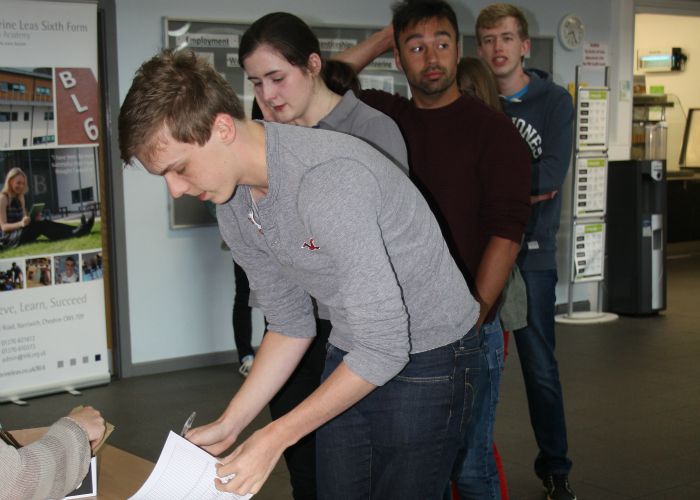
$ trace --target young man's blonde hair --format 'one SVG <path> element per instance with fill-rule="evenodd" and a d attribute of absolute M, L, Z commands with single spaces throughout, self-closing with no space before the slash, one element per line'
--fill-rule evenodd
<path fill-rule="evenodd" d="M 135 158 L 148 161 L 157 149 L 159 133 L 166 126 L 174 139 L 183 143 L 203 145 L 210 139 L 212 126 L 217 115 L 221 113 L 230 114 L 234 119 L 243 120 L 245 116 L 240 100 L 224 77 L 204 59 L 200 58 L 191 50 L 165 50 L 144 63 L 138 70 L 120 110 L 119 121 L 119 140 L 121 159 L 128 164 Z"/>
<path fill-rule="evenodd" d="M 518 29 L 518 35 L 521 40 L 527 40 L 530 38 L 528 28 L 528 23 L 523 11 L 514 5 L 503 3 L 496 3 L 488 6 L 481 10 L 477 19 L 475 27 L 478 43 L 481 44 L 480 29 L 489 29 L 494 27 L 506 17 L 513 17 L 517 23 Z"/>

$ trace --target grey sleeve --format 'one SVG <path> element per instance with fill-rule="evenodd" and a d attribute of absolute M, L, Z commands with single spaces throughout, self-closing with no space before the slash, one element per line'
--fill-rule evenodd
<path fill-rule="evenodd" d="M 266 253 L 256 246 L 254 239 L 260 236 L 244 230 L 240 226 L 238 220 L 231 216 L 230 207 L 220 206 L 217 210 L 217 216 L 221 233 L 230 249 L 233 258 L 243 269 L 248 277 L 251 293 L 264 314 L 270 330 L 290 337 L 303 338 L 315 337 L 316 333 L 315 321 L 310 297 L 302 288 L 288 280 L 281 271 L 279 265 Z"/>
<path fill-rule="evenodd" d="M 0 493 L 0 500 L 8 500 L 18 498 L 36 500 L 51 498 L 62 498 L 77 487 L 85 477 L 89 466 L 91 455 L 90 444 L 85 433 L 78 424 L 67 418 L 63 418 L 50 427 L 46 434 L 36 441 L 20 449 L 15 448 L 2 444 L 0 451 Z"/>
<path fill-rule="evenodd" d="M 347 322 L 351 331 L 343 333 L 351 336 L 352 347 L 344 359 L 349 368 L 360 377 L 377 386 L 383 385 L 401 371 L 408 361 L 410 351 L 407 313 L 402 297 L 402 293 L 384 244 L 380 224 L 381 190 L 373 174 L 363 165 L 345 158 L 312 170 L 304 177 L 299 193 L 299 211 L 305 224 L 319 246 L 319 251 L 329 256 L 333 262 Z"/>
<path fill-rule="evenodd" d="M 380 151 L 402 169 L 408 175 L 408 160 L 405 142 L 398 126 L 392 119 L 383 114 L 379 114 L 374 117 L 364 122 L 362 130 L 352 134 L 362 139 Z"/>

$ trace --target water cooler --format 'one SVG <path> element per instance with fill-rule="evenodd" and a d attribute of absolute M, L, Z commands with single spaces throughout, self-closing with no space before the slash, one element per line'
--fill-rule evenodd
<path fill-rule="evenodd" d="M 666 240 L 666 181 L 665 160 L 631 160 L 609 162 L 607 202 L 607 266 L 606 271 L 607 293 L 607 310 L 620 314 L 633 315 L 654 314 L 666 308 L 665 244 Z"/>

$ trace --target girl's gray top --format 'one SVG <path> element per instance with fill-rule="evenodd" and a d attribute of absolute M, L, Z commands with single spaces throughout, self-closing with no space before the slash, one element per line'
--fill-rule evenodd
<path fill-rule="evenodd" d="M 269 190 L 265 197 L 253 204 L 248 186 L 239 186 L 229 203 L 216 207 L 221 232 L 235 259 L 244 269 L 272 331 L 293 337 L 314 337 L 315 325 L 310 295 L 329 307 L 333 327 L 329 343 L 348 352 L 344 362 L 359 376 L 376 385 L 382 385 L 399 373 L 409 360 L 408 354 L 427 351 L 457 341 L 475 324 L 479 309 L 447 248 L 438 225 L 426 202 L 405 174 L 383 155 L 364 142 L 349 135 L 295 126 L 265 123 Z"/>
<path fill-rule="evenodd" d="M 390 158 L 398 166 L 408 173 L 408 160 L 405 142 L 398 126 L 390 117 L 362 102 L 349 90 L 344 95 L 339 103 L 318 124 L 318 128 L 346 133 L 361 139 L 370 144 Z"/>

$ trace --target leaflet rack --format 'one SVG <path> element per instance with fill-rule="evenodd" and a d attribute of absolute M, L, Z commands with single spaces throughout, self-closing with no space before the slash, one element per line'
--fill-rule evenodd
<path fill-rule="evenodd" d="M 576 98 L 575 151 L 572 176 L 572 191 L 570 237 L 570 274 L 568 288 L 568 304 L 567 313 L 555 316 L 556 322 L 570 324 L 590 324 L 607 322 L 617 320 L 617 315 L 602 311 L 602 285 L 604 278 L 605 261 L 606 207 L 608 167 L 608 134 L 610 89 L 608 85 L 608 67 L 605 67 L 603 86 L 584 86 L 580 84 L 581 66 L 576 66 Z M 580 312 L 573 312 L 573 293 L 575 284 L 584 282 L 598 282 L 598 302 L 595 310 Z"/>

